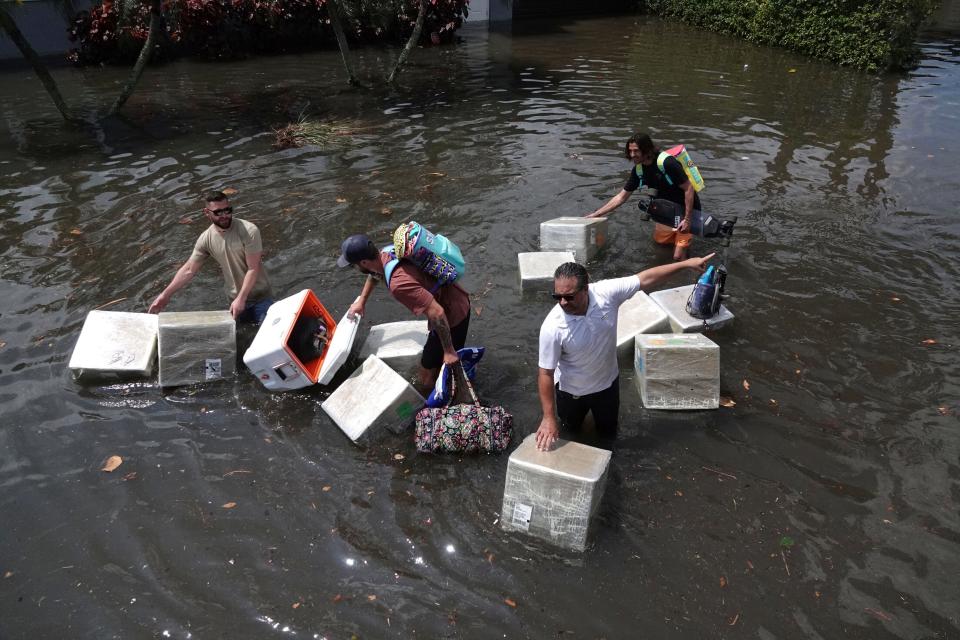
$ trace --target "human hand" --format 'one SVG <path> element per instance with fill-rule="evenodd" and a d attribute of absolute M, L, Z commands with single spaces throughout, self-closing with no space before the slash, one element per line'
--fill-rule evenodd
<path fill-rule="evenodd" d="M 233 300 L 230 306 L 229 310 L 232 316 L 235 320 L 244 312 L 246 305 L 246 300 L 238 297 Z"/>
<path fill-rule="evenodd" d="M 157 296 L 157 297 L 149 307 L 147 312 L 152 314 L 156 314 L 162 311 L 170 300 L 162 294 Z"/>
<path fill-rule="evenodd" d="M 594 212 L 589 213 L 584 216 L 586 218 L 595 218 L 602 217 L 598 210 L 592 211 Z"/>
<path fill-rule="evenodd" d="M 705 271 L 707 265 L 711 259 L 715 257 L 716 253 L 715 252 L 706 256 L 698 258 L 691 258 L 687 260 L 687 266 L 692 269 L 695 269 L 701 272 Z"/>
<path fill-rule="evenodd" d="M 364 302 L 359 298 L 350 305 L 347 311 L 347 316 L 351 318 L 357 319 L 364 314 L 365 308 Z"/>
<path fill-rule="evenodd" d="M 683 218 L 680 223 L 679 228 L 678 226 L 678 231 L 682 233 L 688 233 L 690 229 L 690 223 L 687 218 Z"/>
<path fill-rule="evenodd" d="M 446 365 L 452 366 L 458 363 L 460 359 L 456 351 L 450 352 L 444 352 L 443 361 Z"/>
<path fill-rule="evenodd" d="M 557 440 L 559 435 L 559 429 L 555 418 L 544 416 L 536 433 L 536 439 L 537 449 L 541 451 L 548 451 Z"/>

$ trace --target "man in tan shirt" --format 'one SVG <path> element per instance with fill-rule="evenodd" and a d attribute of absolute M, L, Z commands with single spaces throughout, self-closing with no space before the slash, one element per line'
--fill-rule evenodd
<path fill-rule="evenodd" d="M 212 256 L 220 266 L 224 277 L 224 290 L 231 301 L 230 312 L 237 322 L 252 322 L 259 325 L 265 316 L 273 296 L 267 275 L 262 263 L 262 243 L 259 229 L 252 223 L 232 216 L 233 209 L 224 193 L 218 191 L 207 194 L 203 212 L 212 225 L 202 233 L 196 242 L 191 257 L 183 264 L 169 284 L 150 306 L 147 312 L 157 313 L 163 310 L 169 302 L 173 294 L 188 284 L 199 271 L 205 258 Z"/>

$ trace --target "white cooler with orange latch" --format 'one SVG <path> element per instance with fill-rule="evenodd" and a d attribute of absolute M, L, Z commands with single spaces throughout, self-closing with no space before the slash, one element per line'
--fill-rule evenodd
<path fill-rule="evenodd" d="M 358 325 L 358 321 L 336 323 L 313 292 L 306 289 L 271 305 L 259 330 L 243 358 L 245 364 L 267 389 L 277 391 L 298 389 L 316 384 L 323 374 L 327 383 L 349 354 Z M 319 321 L 326 329 L 324 339 L 319 341 L 314 338 Z M 339 329 L 342 335 L 336 336 Z"/>

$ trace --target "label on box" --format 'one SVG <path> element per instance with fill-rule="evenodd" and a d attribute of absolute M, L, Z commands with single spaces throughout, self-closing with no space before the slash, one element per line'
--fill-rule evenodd
<path fill-rule="evenodd" d="M 512 524 L 528 532 L 532 513 L 532 506 L 520 503 L 516 503 L 514 507 L 512 518 Z"/>
<path fill-rule="evenodd" d="M 205 380 L 213 380 L 222 378 L 222 361 L 219 357 L 215 359 L 205 359 Z"/>

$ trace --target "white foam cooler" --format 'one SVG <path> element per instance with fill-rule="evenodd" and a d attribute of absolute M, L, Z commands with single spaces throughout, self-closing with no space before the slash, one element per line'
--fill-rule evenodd
<path fill-rule="evenodd" d="M 252 343 L 243 356 L 244 363 L 267 389 L 278 391 L 297 389 L 317 384 L 324 365 L 330 365 L 325 372 L 327 383 L 347 358 L 356 332 L 357 323 L 352 321 L 342 327 L 335 322 L 312 290 L 306 289 L 271 305 Z M 316 318 L 326 326 L 328 342 L 319 355 L 311 349 L 304 351 Z"/>
<path fill-rule="evenodd" d="M 229 311 L 164 312 L 158 315 L 159 383 L 161 387 L 183 385 L 210 381 L 232 376 L 235 372 L 236 352 L 236 341 L 235 322 Z"/>
<path fill-rule="evenodd" d="M 155 314 L 94 310 L 89 312 L 85 320 L 68 366 L 76 375 L 110 375 L 149 376 L 152 372 L 157 353 L 158 320 Z"/>
<path fill-rule="evenodd" d="M 598 509 L 605 487 L 611 451 L 559 439 L 550 451 L 538 451 L 536 445 L 536 434 L 531 434 L 511 453 L 508 462 L 501 514 L 501 527 L 509 531 L 522 531 L 563 547 L 576 550 L 585 550 L 590 522 Z"/>
<path fill-rule="evenodd" d="M 717 344 L 701 334 L 640 334 L 635 337 L 636 347 L 635 366 L 637 383 L 644 406 L 651 409 L 685 410 L 714 409 L 719 407 L 720 350 Z"/>
<path fill-rule="evenodd" d="M 406 371 L 415 367 L 419 362 L 425 344 L 428 338 L 429 329 L 427 320 L 416 320 L 380 324 L 372 327 L 359 352 L 360 358 L 366 358 L 371 355 L 375 355 L 398 371 Z"/>
<path fill-rule="evenodd" d="M 673 331 L 679 333 L 691 333 L 718 329 L 729 324 L 734 320 L 734 316 L 722 303 L 719 310 L 712 318 L 706 320 L 694 318 L 686 312 L 686 303 L 695 285 L 689 285 L 656 292 L 650 294 L 651 299 L 659 305 L 667 314 Z"/>
<path fill-rule="evenodd" d="M 518 254 L 518 262 L 521 291 L 527 290 L 541 286 L 552 286 L 554 273 L 557 267 L 564 263 L 576 261 L 574 253 L 569 251 L 527 252 Z"/>
<path fill-rule="evenodd" d="M 412 423 L 415 415 L 424 404 L 424 399 L 407 381 L 376 356 L 371 356 L 322 403 L 322 408 L 340 429 L 354 442 L 367 438 L 385 429 L 399 433 Z"/>
<path fill-rule="evenodd" d="M 632 366 L 634 355 L 634 339 L 637 334 L 666 333 L 670 332 L 670 325 L 667 313 L 644 292 L 640 291 L 621 305 L 618 312 L 617 341 L 618 356 L 621 363 L 627 366 Z"/>
<path fill-rule="evenodd" d="M 606 244 L 607 236 L 607 218 L 561 217 L 540 223 L 540 248 L 544 251 L 551 251 L 564 250 L 574 252 L 577 262 L 583 264 L 593 259 Z"/>

